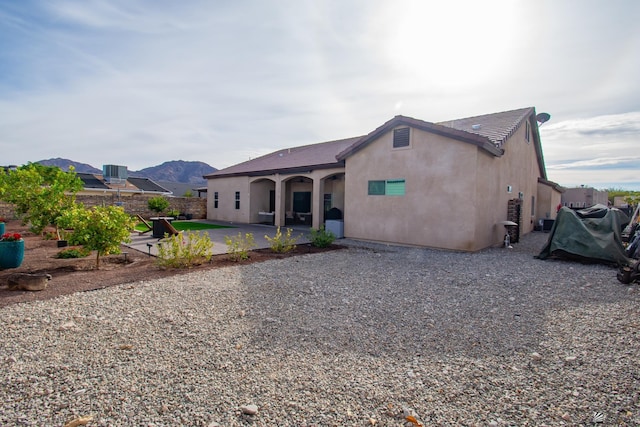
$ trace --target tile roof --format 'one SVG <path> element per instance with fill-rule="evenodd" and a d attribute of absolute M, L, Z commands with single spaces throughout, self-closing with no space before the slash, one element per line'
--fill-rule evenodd
<path fill-rule="evenodd" d="M 207 178 L 248 175 L 257 176 L 275 173 L 298 172 L 305 170 L 340 166 L 344 164 L 345 159 L 396 126 L 405 125 L 473 144 L 497 157 L 502 156 L 504 152 L 502 145 L 519 127 L 527 117 L 535 123 L 535 109 L 531 107 L 435 123 L 398 115 L 364 136 L 356 137 L 280 150 L 203 176 Z M 532 126 L 536 151 L 538 157 L 541 176 L 546 179 L 546 175 L 537 126 Z"/>
<path fill-rule="evenodd" d="M 311 168 L 315 169 L 341 166 L 343 163 L 335 158 L 339 153 L 359 140 L 361 137 L 350 138 L 309 145 L 289 148 L 281 150 L 205 175 L 205 178 L 223 176 L 269 174 L 276 172 L 293 172 Z"/>
<path fill-rule="evenodd" d="M 479 135 L 487 138 L 498 146 L 502 145 L 518 128 L 525 118 L 530 115 L 535 111 L 533 107 L 529 107 L 520 109 L 465 118 L 441 122 L 437 124 L 462 131 Z"/>

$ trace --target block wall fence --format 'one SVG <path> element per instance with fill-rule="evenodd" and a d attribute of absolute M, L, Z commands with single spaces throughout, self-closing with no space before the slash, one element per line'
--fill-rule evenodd
<path fill-rule="evenodd" d="M 137 195 L 117 198 L 119 197 L 115 195 L 76 195 L 76 202 L 84 204 L 87 207 L 98 206 L 119 205 L 123 207 L 126 212 L 132 215 L 138 214 L 147 219 L 158 214 L 148 209 L 148 200 L 155 196 Z M 190 197 L 167 197 L 169 204 L 167 211 L 177 210 L 182 214 L 190 214 L 193 219 L 206 219 L 206 198 Z M 0 217 L 5 218 L 8 220 L 16 218 L 14 205 L 0 201 Z"/>

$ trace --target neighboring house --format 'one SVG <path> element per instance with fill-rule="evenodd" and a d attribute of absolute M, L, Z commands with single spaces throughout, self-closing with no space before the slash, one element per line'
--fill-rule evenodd
<path fill-rule="evenodd" d="M 567 188 L 562 195 L 562 205 L 571 208 L 579 208 L 590 207 L 596 204 L 601 204 L 605 206 L 609 205 L 608 195 L 608 191 L 602 191 L 589 187 L 583 187 L 571 188 Z"/>
<path fill-rule="evenodd" d="M 202 184 L 198 185 L 197 184 L 177 182 L 162 181 L 158 181 L 157 184 L 171 192 L 174 196 L 179 197 L 183 197 L 185 194 L 190 193 L 192 197 L 201 197 L 198 189 Z M 201 196 L 206 198 L 206 196 Z"/>
<path fill-rule="evenodd" d="M 627 208 L 637 206 L 640 200 L 640 196 L 628 195 L 626 196 L 613 196 L 613 206 L 617 208 Z"/>
<path fill-rule="evenodd" d="M 207 175 L 207 219 L 247 223 L 265 222 L 283 226 L 294 222 L 320 228 L 330 208 L 337 208 L 344 216 L 344 236 L 356 239 L 469 251 L 474 251 L 502 243 L 506 228 L 500 223 L 509 219 L 519 225 L 510 229 L 513 243 L 522 234 L 530 232 L 538 219 L 553 216 L 560 201 L 560 186 L 547 180 L 535 108 L 516 110 L 439 123 L 433 123 L 398 115 L 364 136 L 281 150 Z"/>
<path fill-rule="evenodd" d="M 168 196 L 172 194 L 170 191 L 147 178 L 137 178 L 129 177 L 125 179 L 113 180 L 106 180 L 103 175 L 85 173 L 75 173 L 83 182 L 83 189 L 76 194 L 81 195 L 93 195 L 116 194 L 122 197 L 145 194 L 148 195 L 163 195 Z"/>

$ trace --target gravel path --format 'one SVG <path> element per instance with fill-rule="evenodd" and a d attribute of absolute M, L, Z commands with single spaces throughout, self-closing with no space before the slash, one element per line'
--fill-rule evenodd
<path fill-rule="evenodd" d="M 605 266 L 533 259 L 548 235 L 533 232 L 512 249 L 497 248 L 470 254 L 346 242 L 348 249 L 148 281 L 0 309 L 0 385 L 0 426 L 61 426 L 77 417 L 93 416 L 88 426 L 403 426 L 408 413 L 425 426 L 526 426 L 593 425 L 594 412 L 602 412 L 603 425 L 640 425 L 640 294 L 638 285 L 621 285 L 616 279 L 616 270 Z"/>

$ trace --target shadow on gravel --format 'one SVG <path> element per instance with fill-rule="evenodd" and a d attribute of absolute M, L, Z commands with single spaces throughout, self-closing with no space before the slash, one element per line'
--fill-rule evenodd
<path fill-rule="evenodd" d="M 626 297 L 626 288 L 615 279 L 616 270 L 608 267 L 555 261 L 543 261 L 533 258 L 546 241 L 546 234 L 534 233 L 524 237 L 521 246 L 513 249 L 493 248 L 474 254 L 388 246 L 360 248 L 252 266 L 255 270 L 245 278 L 251 316 L 254 322 L 253 346 L 258 348 L 318 352 L 329 354 L 352 352 L 378 356 L 414 357 L 420 355 L 456 354 L 475 357 L 534 351 L 545 336 L 545 316 L 548 311 L 574 308 L 586 303 L 611 303 Z"/>

